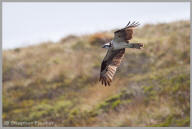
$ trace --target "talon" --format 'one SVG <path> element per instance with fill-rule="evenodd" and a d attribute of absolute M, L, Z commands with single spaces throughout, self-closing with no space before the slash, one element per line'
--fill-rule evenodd
<path fill-rule="evenodd" d="M 141 47 L 144 47 L 144 44 L 140 44 Z"/>
<path fill-rule="evenodd" d="M 140 48 L 141 50 L 144 46 L 142 43 Z"/>

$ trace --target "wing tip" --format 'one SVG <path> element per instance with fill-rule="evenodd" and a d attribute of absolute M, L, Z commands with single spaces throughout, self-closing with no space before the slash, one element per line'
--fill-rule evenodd
<path fill-rule="evenodd" d="M 131 24 L 130 20 L 127 25 L 126 24 L 125 28 L 134 28 L 140 25 L 140 23 L 135 21 L 134 20 Z"/>
<path fill-rule="evenodd" d="M 101 84 L 105 86 L 110 86 L 112 81 L 111 79 L 107 79 L 106 77 L 100 77 L 99 82 L 101 81 Z"/>
<path fill-rule="evenodd" d="M 137 21 L 133 21 L 132 24 L 130 20 L 127 25 L 122 29 L 117 30 L 113 33 L 117 33 L 127 28 L 128 28 L 132 29 L 140 25 L 141 24 Z"/>

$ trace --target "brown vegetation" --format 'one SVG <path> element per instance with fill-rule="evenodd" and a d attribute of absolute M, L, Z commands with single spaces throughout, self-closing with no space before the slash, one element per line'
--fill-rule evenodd
<path fill-rule="evenodd" d="M 101 63 L 107 51 L 99 46 L 113 37 L 113 32 L 103 32 L 79 37 L 73 36 L 69 36 L 56 43 L 44 43 L 39 45 L 3 51 L 3 122 L 10 121 L 25 122 L 30 122 L 37 121 L 42 122 L 51 121 L 53 124 L 38 125 L 33 123 L 28 125 L 27 124 L 17 125 L 13 124 L 6 125 L 4 122 L 4 126 L 189 126 L 190 122 L 190 105 L 189 101 L 190 95 L 190 25 L 189 21 L 180 21 L 167 24 L 145 25 L 135 31 L 132 42 L 141 42 L 145 44 L 145 48 L 141 50 L 131 49 L 127 49 L 124 60 L 118 70 L 110 87 L 104 87 L 98 82 Z"/>

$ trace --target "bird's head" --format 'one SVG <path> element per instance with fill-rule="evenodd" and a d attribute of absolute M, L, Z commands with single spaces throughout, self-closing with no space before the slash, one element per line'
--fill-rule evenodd
<path fill-rule="evenodd" d="M 111 47 L 111 45 L 112 47 L 111 42 L 107 42 L 109 43 L 105 43 L 102 47 L 102 48 L 106 48 L 107 49 Z"/>

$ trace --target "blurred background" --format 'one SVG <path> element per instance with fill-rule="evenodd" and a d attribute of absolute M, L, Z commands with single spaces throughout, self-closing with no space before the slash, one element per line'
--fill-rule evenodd
<path fill-rule="evenodd" d="M 3 122 L 4 126 L 161 126 L 190 126 L 190 52 L 190 2 L 168 3 L 149 2 L 141 3 L 120 3 L 3 3 Z M 127 49 L 124 59 L 114 78 L 112 85 L 109 87 L 102 86 L 98 81 L 100 72 L 100 66 L 107 50 L 100 47 L 105 43 L 113 39 L 113 32 L 125 26 L 130 21 L 139 21 L 141 25 L 134 31 L 132 42 L 142 42 L 145 46 L 143 50 Z M 23 122 L 22 124 L 10 123 L 10 121 Z M 42 122 L 41 124 L 33 123 L 35 121 Z M 45 122 L 53 122 L 51 125 Z"/>

